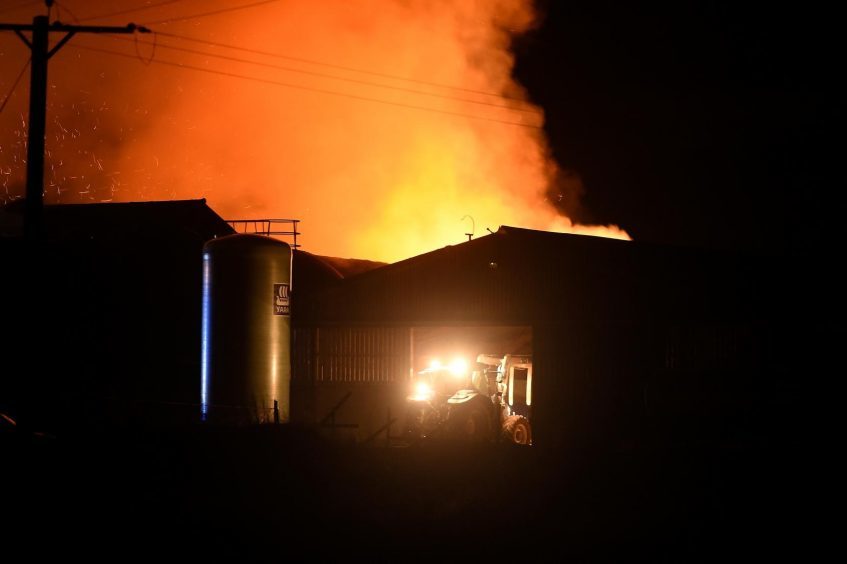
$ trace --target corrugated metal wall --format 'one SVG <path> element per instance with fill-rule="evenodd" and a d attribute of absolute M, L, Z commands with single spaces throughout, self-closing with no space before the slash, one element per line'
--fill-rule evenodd
<path fill-rule="evenodd" d="M 406 327 L 300 327 L 294 331 L 294 346 L 292 383 L 327 383 L 379 384 L 396 382 L 408 377 L 410 361 L 410 329 Z"/>

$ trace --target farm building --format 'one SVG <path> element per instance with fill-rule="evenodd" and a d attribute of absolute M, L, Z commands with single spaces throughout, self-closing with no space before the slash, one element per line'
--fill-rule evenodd
<path fill-rule="evenodd" d="M 37 248 L 30 248 L 22 238 L 23 200 L 0 209 L 0 292 L 5 298 L 0 326 L 3 360 L 0 376 L 0 409 L 19 414 L 23 403 L 48 427 L 101 422 L 172 424 L 198 420 L 199 407 L 202 253 L 205 242 L 237 233 L 232 226 L 211 209 L 204 200 L 50 205 L 44 207 L 45 239 Z M 304 285 L 317 286 L 379 264 L 366 261 L 324 261 L 300 251 L 294 261 Z"/>
<path fill-rule="evenodd" d="M 4 398 L 24 396 L 28 405 L 42 416 L 67 424 L 104 418 L 136 419 L 180 418 L 194 409 L 185 405 L 196 401 L 200 307 L 199 290 L 202 246 L 207 240 L 235 232 L 201 200 L 187 201 L 91 204 L 44 206 L 45 242 L 36 249 L 28 249 L 20 237 L 8 236 L 20 231 L 22 206 L 11 205 L 3 211 L 0 243 L 4 276 L 0 283 L 4 295 L 17 297 L 6 302 L 2 332 L 4 348 Z"/>
<path fill-rule="evenodd" d="M 461 356 L 473 361 L 478 354 L 531 356 L 533 365 L 531 420 L 535 445 L 585 449 L 597 445 L 633 445 L 667 433 L 714 434 L 724 428 L 745 429 L 764 424 L 785 397 L 791 371 L 799 364 L 789 315 L 778 304 L 783 278 L 775 269 L 777 262 L 756 257 L 503 227 L 496 233 L 392 264 L 319 257 L 300 250 L 294 251 L 291 356 L 291 416 L 294 423 L 319 424 L 331 415 L 361 441 L 374 436 L 393 418 L 389 433 L 400 433 L 404 404 L 413 376 L 435 358 Z M 49 406 L 48 413 L 136 420 L 192 421 L 199 415 L 202 248 L 207 241 L 235 233 L 202 199 L 197 201 L 46 206 L 47 242 L 37 255 L 25 252 L 21 240 L 7 235 L 15 230 L 15 209 L 4 210 L 1 246 L 5 273 L 2 290 L 6 296 L 25 296 L 9 303 L 4 318 L 4 398 L 26 398 L 27 405 Z"/>
<path fill-rule="evenodd" d="M 300 288 L 294 304 L 294 359 L 292 388 L 304 416 L 318 419 L 348 393 L 352 394 L 338 415 L 361 425 L 360 438 L 366 438 L 387 420 L 387 410 L 399 414 L 412 376 L 437 356 L 462 355 L 472 360 L 480 353 L 532 355 L 533 360 L 532 421 L 535 443 L 556 447 L 589 448 L 593 445 L 636 444 L 665 431 L 684 428 L 686 433 L 710 433 L 760 416 L 779 401 L 774 393 L 788 368 L 778 353 L 781 335 L 777 328 L 773 264 L 759 258 L 504 227 L 496 233 L 366 272 L 316 291 Z"/>

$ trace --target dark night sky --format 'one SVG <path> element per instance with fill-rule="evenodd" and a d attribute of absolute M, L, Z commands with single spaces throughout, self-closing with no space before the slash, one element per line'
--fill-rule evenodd
<path fill-rule="evenodd" d="M 775 3 L 748 5 L 702 1 L 668 3 L 593 1 L 542 2 L 543 25 L 519 43 L 516 75 L 548 113 L 547 131 L 557 160 L 581 175 L 585 184 L 584 220 L 618 223 L 639 240 L 784 252 L 822 242 L 833 225 L 829 219 L 833 196 L 843 185 L 833 127 L 841 109 L 833 88 L 840 72 L 833 12 L 807 3 L 792 6 Z"/>

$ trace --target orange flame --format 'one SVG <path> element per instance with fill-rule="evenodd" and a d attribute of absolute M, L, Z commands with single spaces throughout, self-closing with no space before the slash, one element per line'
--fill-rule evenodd
<path fill-rule="evenodd" d="M 576 225 L 550 202 L 549 193 L 565 193 L 566 200 L 578 200 L 579 187 L 557 181 L 562 172 L 552 160 L 542 128 L 544 112 L 528 103 L 523 88 L 510 77 L 515 59 L 510 50 L 512 39 L 536 25 L 536 15 L 530 0 L 443 1 L 419 0 L 293 0 L 261 4 L 253 8 L 150 26 L 161 33 L 154 42 L 143 36 L 135 43 L 105 36 L 77 37 L 51 63 L 51 106 L 47 200 L 55 202 L 207 197 L 210 205 L 226 218 L 293 217 L 301 220 L 304 248 L 314 253 L 394 261 L 465 240 L 471 216 L 478 235 L 505 225 L 629 239 L 619 227 Z M 121 24 L 128 18 L 143 23 L 233 6 L 221 0 L 194 5 L 174 3 L 141 13 L 98 20 L 93 23 Z M 9 50 L 0 61 L 4 76 L 12 76 L 24 49 L 12 46 L 14 35 L 0 46 Z M 110 13 L 139 6 L 136 1 L 120 0 Z M 153 61 L 143 66 L 135 56 Z"/>

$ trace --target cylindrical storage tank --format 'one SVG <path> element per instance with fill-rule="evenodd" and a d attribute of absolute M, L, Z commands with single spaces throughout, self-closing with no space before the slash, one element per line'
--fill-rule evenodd
<path fill-rule="evenodd" d="M 290 378 L 291 370 L 290 347 L 290 298 L 292 253 L 288 244 L 268 237 L 246 234 L 238 234 L 215 239 L 206 243 L 203 250 L 203 288 L 201 366 L 201 413 L 204 420 L 235 423 L 288 421 L 290 412 Z"/>

